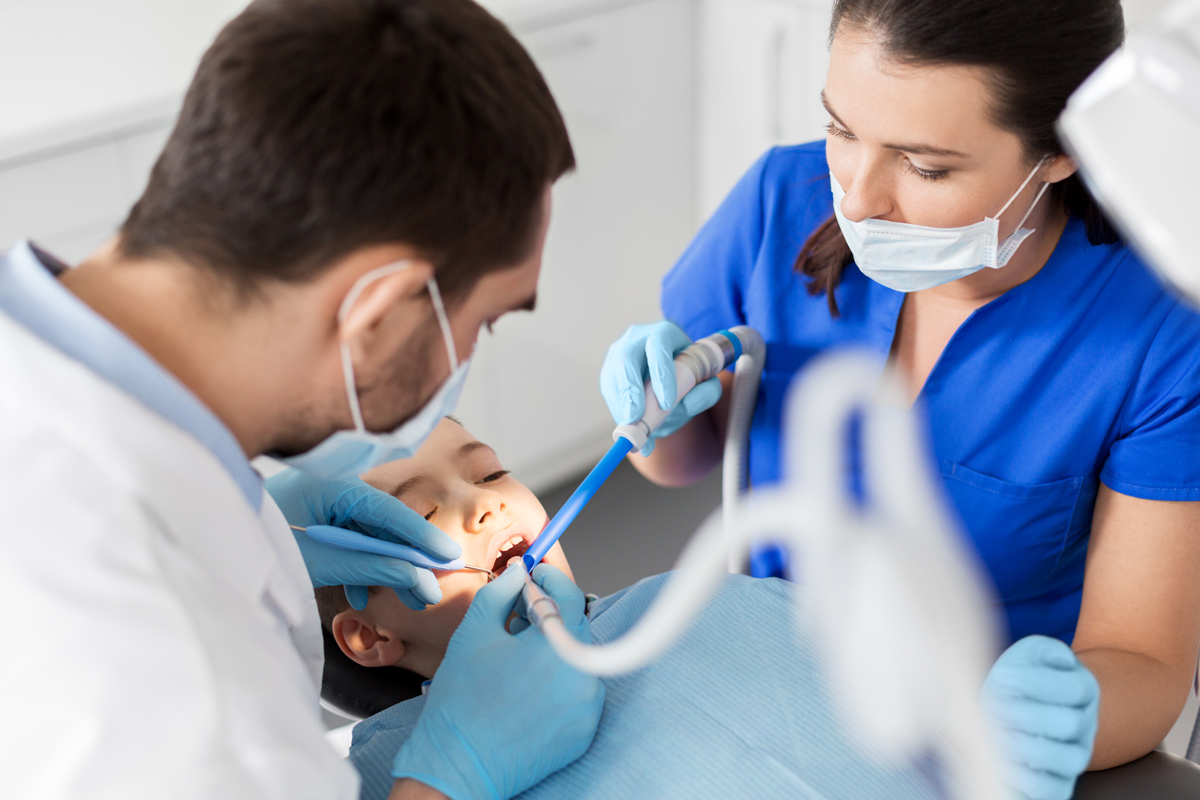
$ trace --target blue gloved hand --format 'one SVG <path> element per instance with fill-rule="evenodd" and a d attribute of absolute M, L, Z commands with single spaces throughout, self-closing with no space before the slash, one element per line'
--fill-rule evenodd
<path fill-rule="evenodd" d="M 692 340 L 676 325 L 666 320 L 655 324 L 631 326 L 609 349 L 601 369 L 600 388 L 611 415 L 618 425 L 633 423 L 645 414 L 645 382 L 648 378 L 660 407 L 671 411 L 642 449 L 640 454 L 647 457 L 653 451 L 656 438 L 670 436 L 695 416 L 713 406 L 720 398 L 722 389 L 718 378 L 713 378 L 695 387 L 675 406 L 677 391 L 674 361 L 675 356 L 692 344 Z"/>
<path fill-rule="evenodd" d="M 1068 800 L 1073 796 L 1076 779 L 1089 765 L 1098 724 L 1100 689 L 1096 679 L 1064 642 L 1042 636 L 1029 636 L 1014 643 L 999 658 L 988 674 L 981 695 L 984 711 L 997 735 L 1010 786 L 1024 797 L 1034 800 Z"/>
<path fill-rule="evenodd" d="M 532 574 L 534 581 L 555 600 L 559 607 L 560 614 L 567 629 L 580 641 L 591 644 L 591 640 L 586 613 L 587 600 L 585 595 L 567 575 L 557 568 L 545 563 L 539 563 Z M 508 622 L 508 631 L 515 634 L 529 627 L 529 623 L 524 592 L 519 599 L 514 609 L 516 616 Z"/>
<path fill-rule="evenodd" d="M 328 481 L 318 480 L 297 469 L 288 469 L 266 480 L 265 486 L 290 524 L 302 527 L 319 524 L 345 528 L 384 540 L 417 547 L 438 560 L 451 560 L 461 556 L 461 545 L 394 497 L 367 484 L 358 478 Z M 390 586 L 406 605 L 415 610 L 441 601 L 442 592 L 433 573 L 402 560 L 337 548 L 317 542 L 301 532 L 293 531 L 314 587 L 343 585 L 350 605 L 359 611 L 367 606 L 367 586 Z"/>
<path fill-rule="evenodd" d="M 505 632 L 505 622 L 516 605 L 525 580 L 525 568 L 518 560 L 494 581 L 481 588 L 449 643 L 444 660 L 433 678 L 424 709 L 411 736 L 394 760 L 392 776 L 417 780 L 457 800 L 499 800 L 519 794 L 577 759 L 590 745 L 598 725 L 604 701 L 604 687 L 598 678 L 578 672 L 561 661 L 538 631 L 531 627 L 515 635 Z M 567 627 L 590 640 L 581 592 L 556 569 L 541 566 L 534 572 L 541 587 L 556 601 Z"/>

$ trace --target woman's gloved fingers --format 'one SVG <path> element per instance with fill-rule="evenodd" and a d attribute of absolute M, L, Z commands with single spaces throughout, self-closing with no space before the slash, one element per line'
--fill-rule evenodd
<path fill-rule="evenodd" d="M 1011 731 L 1002 731 L 998 737 L 1001 749 L 1010 764 L 1064 778 L 1073 778 L 1085 771 L 1091 759 L 1091 749 L 1090 742 L 1086 744 L 1058 742 L 1032 735 Z"/>
<path fill-rule="evenodd" d="M 639 346 L 623 352 L 621 363 L 615 367 L 617 374 L 617 384 L 610 393 L 613 399 L 609 410 L 618 424 L 629 424 L 641 418 L 645 413 L 644 383 L 646 379 L 646 360 L 644 348 Z"/>
<path fill-rule="evenodd" d="M 676 374 L 674 360 L 675 356 L 693 342 L 678 326 L 665 321 L 652 326 L 646 341 L 645 350 L 651 385 L 660 406 L 665 410 L 670 409 L 676 404 L 677 396 Z"/>
<path fill-rule="evenodd" d="M 696 386 L 686 395 L 681 403 L 689 419 L 707 410 L 716 404 L 722 395 L 722 388 L 719 378 L 714 377 Z"/>
<path fill-rule="evenodd" d="M 1094 718 L 1076 709 L 1021 699 L 994 705 L 989 710 L 993 720 L 998 727 L 1022 733 L 1041 736 L 1051 740 L 1067 743 L 1090 743 L 1095 733 Z"/>
<path fill-rule="evenodd" d="M 600 375 L 600 390 L 613 419 L 618 424 L 628 424 L 644 415 L 644 384 L 647 377 L 645 341 L 650 325 L 635 325 L 630 327 L 608 348 Z"/>
<path fill-rule="evenodd" d="M 1041 667 L 1029 667 L 997 675 L 996 688 L 1008 697 L 1014 699 L 1022 698 L 1047 704 L 1075 708 L 1084 708 L 1095 702 L 1099 694 L 1099 687 L 1094 677 L 1081 664 L 1071 669 L 1064 669 Z"/>

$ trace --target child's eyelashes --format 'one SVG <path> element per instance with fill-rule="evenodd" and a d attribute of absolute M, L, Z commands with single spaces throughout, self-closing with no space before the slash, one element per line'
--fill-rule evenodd
<path fill-rule="evenodd" d="M 480 484 L 494 482 L 510 474 L 510 471 L 506 470 L 500 470 L 486 476 L 479 481 Z"/>

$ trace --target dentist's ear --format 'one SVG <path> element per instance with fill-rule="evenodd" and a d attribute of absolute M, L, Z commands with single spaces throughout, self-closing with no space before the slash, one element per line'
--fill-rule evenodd
<path fill-rule="evenodd" d="M 424 292 L 428 281 L 434 272 L 431 264 L 417 259 L 406 261 L 406 268 L 383 275 L 365 285 L 351 304 L 344 319 L 339 326 L 339 338 L 343 341 L 365 341 L 404 301 L 414 300 Z"/>
<path fill-rule="evenodd" d="M 393 633 L 379 630 L 365 613 L 351 609 L 337 614 L 332 621 L 331 630 L 340 648 L 345 655 L 360 665 L 367 667 L 391 666 L 399 663 L 405 652 L 405 644 Z"/>

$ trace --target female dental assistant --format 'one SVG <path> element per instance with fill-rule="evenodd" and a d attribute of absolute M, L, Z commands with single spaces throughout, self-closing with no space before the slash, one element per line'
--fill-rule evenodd
<path fill-rule="evenodd" d="M 751 479 L 760 486 L 779 479 L 780 420 L 786 386 L 814 354 L 843 345 L 866 347 L 887 358 L 907 382 L 910 398 L 927 417 L 931 446 L 948 493 L 1002 598 L 1013 644 L 997 663 L 984 692 L 1026 774 L 1014 780 L 1032 796 L 1067 792 L 1079 770 L 1124 764 L 1156 747 L 1178 716 L 1194 674 L 1200 626 L 1200 320 L 1161 289 L 1132 252 L 1119 242 L 1082 186 L 1053 131 L 1068 94 L 1122 41 L 1123 21 L 1118 0 L 1066 5 L 1035 0 L 892 3 L 879 0 L 840 0 L 835 5 L 829 74 L 823 98 L 830 116 L 827 141 L 771 150 L 744 177 L 663 282 L 662 309 L 669 322 L 631 328 L 610 350 L 600 384 L 619 423 L 640 417 L 640 381 L 650 376 L 661 401 L 674 395 L 669 359 L 692 339 L 739 323 L 756 327 L 768 341 L 767 364 L 751 434 Z M 694 391 L 669 418 L 665 436 L 634 462 L 650 478 L 669 485 L 693 480 L 718 462 L 727 410 L 715 381 Z M 779 565 L 760 559 L 759 575 Z"/>

